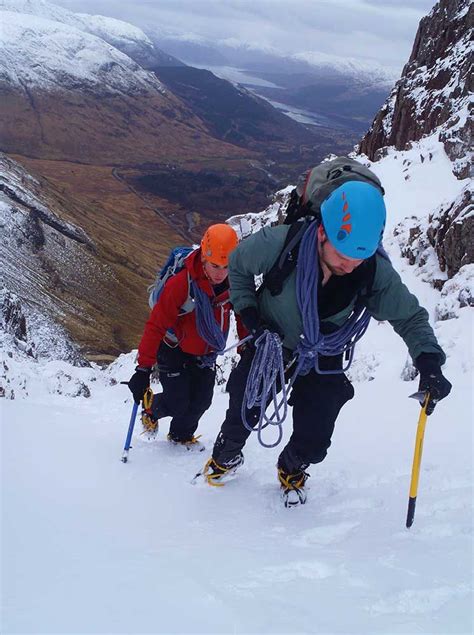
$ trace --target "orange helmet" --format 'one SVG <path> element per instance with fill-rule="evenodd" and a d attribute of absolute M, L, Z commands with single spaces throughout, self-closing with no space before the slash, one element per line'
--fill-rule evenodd
<path fill-rule="evenodd" d="M 238 243 L 238 236 L 234 229 L 225 223 L 211 225 L 205 232 L 201 242 L 201 250 L 203 259 L 216 265 L 223 266 L 227 266 L 229 254 L 235 249 Z"/>

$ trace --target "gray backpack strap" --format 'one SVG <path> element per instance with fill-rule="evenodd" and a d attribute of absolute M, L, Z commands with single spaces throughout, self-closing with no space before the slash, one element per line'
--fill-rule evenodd
<path fill-rule="evenodd" d="M 195 310 L 195 303 L 194 299 L 192 295 L 192 289 L 191 278 L 188 270 L 187 272 L 188 290 L 188 297 L 180 308 L 179 315 L 180 316 L 190 313 Z"/>

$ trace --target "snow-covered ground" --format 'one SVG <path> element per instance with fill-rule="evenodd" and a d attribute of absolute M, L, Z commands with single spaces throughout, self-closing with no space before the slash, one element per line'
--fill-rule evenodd
<path fill-rule="evenodd" d="M 443 323 L 439 333 L 450 357 L 445 372 L 454 384 L 452 396 L 440 404 L 428 422 L 415 523 L 410 531 L 404 528 L 418 404 L 406 397 L 417 389 L 417 382 L 402 382 L 400 376 L 406 351 L 387 325 L 373 324 L 360 357 L 373 355 L 381 362 L 372 381 L 356 382 L 356 399 L 349 403 L 339 419 L 330 454 L 324 463 L 311 469 L 309 502 L 301 509 L 287 510 L 280 503 L 274 464 L 279 450 L 265 450 L 251 437 L 246 449 L 246 463 L 234 481 L 219 489 L 189 482 L 210 453 L 192 453 L 170 446 L 165 439 L 168 421 L 164 421 L 159 439 L 149 444 L 136 433 L 128 465 L 119 462 L 132 404 L 126 386 L 92 382 L 91 398 L 74 398 L 32 391 L 28 400 L 2 401 L 3 557 L 4 633 L 470 633 L 472 628 L 472 359 L 459 341 L 469 327 L 468 308 L 459 319 Z M 204 417 L 199 430 L 209 451 L 228 403 L 220 387 L 211 410 Z M 130 355 L 116 379 L 128 379 L 134 363 Z"/>
<path fill-rule="evenodd" d="M 218 385 L 213 405 L 203 418 L 199 429 L 207 452 L 193 453 L 168 445 L 166 436 L 169 420 L 162 421 L 159 438 L 150 444 L 141 437 L 138 423 L 128 465 L 120 461 L 132 405 L 127 387 L 116 382 L 129 379 L 134 367 L 133 353 L 119 358 L 109 369 L 75 368 L 65 362 L 28 360 L 25 354 L 5 352 L 3 364 L 17 399 L 2 399 L 2 561 L 4 609 L 2 633 L 185 633 L 454 634 L 472 634 L 472 540 L 473 308 L 456 308 L 453 319 L 435 322 L 435 330 L 448 356 L 445 373 L 454 385 L 451 396 L 439 404 L 427 424 L 415 522 L 410 530 L 405 529 L 409 484 L 419 404 L 408 397 L 419 383 L 400 379 L 407 359 L 406 347 L 388 324 L 373 323 L 359 347 L 351 374 L 357 394 L 340 415 L 327 460 L 311 469 L 308 502 L 301 508 L 286 510 L 280 502 L 275 465 L 279 449 L 263 449 L 252 436 L 245 449 L 246 462 L 233 480 L 220 489 L 190 482 L 209 455 L 227 405 L 227 396 Z M 433 147 L 422 162 L 416 147 L 411 155 L 390 155 L 374 166 L 387 186 L 390 221 L 386 243 L 395 265 L 410 288 L 435 317 L 437 305 L 447 299 L 424 281 L 424 272 L 400 259 L 398 242 L 390 237 L 392 228 L 412 213 L 423 216 L 465 184 L 450 178 L 442 147 Z M 404 159 L 413 161 L 403 176 Z M 428 202 L 423 184 L 431 184 Z M 292 425 L 286 421 L 285 439 Z M 459 291 L 453 282 L 453 299 Z"/>

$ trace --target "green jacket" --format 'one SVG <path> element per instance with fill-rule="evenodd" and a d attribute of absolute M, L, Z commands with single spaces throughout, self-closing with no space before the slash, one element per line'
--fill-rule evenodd
<path fill-rule="evenodd" d="M 281 225 L 276 227 L 264 228 L 241 242 L 231 255 L 229 263 L 230 296 L 234 309 L 237 313 L 249 306 L 257 307 L 263 321 L 283 336 L 283 345 L 292 351 L 296 348 L 303 330 L 302 319 L 297 302 L 296 291 L 296 267 L 284 282 L 281 294 L 273 297 L 267 289 L 256 295 L 255 276 L 268 273 L 283 249 L 289 226 Z M 371 288 L 363 296 L 365 305 L 371 315 L 377 320 L 390 322 L 394 329 L 403 339 L 414 361 L 422 352 L 438 353 L 440 365 L 445 362 L 445 355 L 439 344 L 429 323 L 427 311 L 419 305 L 417 298 L 411 294 L 389 261 L 377 254 L 375 274 Z M 353 301 L 341 311 L 328 317 L 320 323 L 323 330 L 325 321 L 337 326 L 342 325 L 352 312 L 356 300 L 355 296 Z"/>

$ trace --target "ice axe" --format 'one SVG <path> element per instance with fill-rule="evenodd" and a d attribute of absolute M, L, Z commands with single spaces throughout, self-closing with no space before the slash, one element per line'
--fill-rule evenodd
<path fill-rule="evenodd" d="M 128 454 L 131 447 L 131 443 L 135 422 L 139 404 L 135 402 L 133 406 L 128 430 L 123 453 L 121 458 L 122 462 L 127 463 L 128 461 Z M 153 400 L 153 393 L 152 388 L 148 387 L 144 394 L 143 399 L 143 404 L 144 412 L 151 413 L 151 407 Z M 120 382 L 124 384 L 128 384 L 128 382 Z"/>
<path fill-rule="evenodd" d="M 430 397 L 429 393 L 420 391 L 409 396 L 419 401 L 422 406 L 418 421 L 411 478 L 408 508 L 406 523 L 406 527 L 410 528 L 414 521 L 417 493 L 422 454 L 425 428 L 427 417 L 426 410 Z"/>
<path fill-rule="evenodd" d="M 138 403 L 134 403 L 132 410 L 128 431 L 126 439 L 123 453 L 121 459 L 123 463 L 128 463 L 128 456 L 129 450 L 131 446 L 131 441 L 134 427 L 137 413 L 139 405 Z"/>

